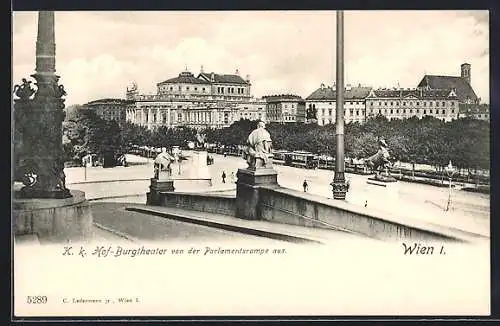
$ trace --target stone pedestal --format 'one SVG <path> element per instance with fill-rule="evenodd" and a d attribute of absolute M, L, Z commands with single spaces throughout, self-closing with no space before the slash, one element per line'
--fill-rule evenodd
<path fill-rule="evenodd" d="M 265 185 L 267 186 L 272 185 L 278 186 L 277 177 L 277 172 L 272 168 L 257 168 L 255 169 L 239 169 L 237 173 L 237 199 L 236 216 L 243 219 L 254 220 L 258 220 L 262 218 L 259 210 L 259 187 Z"/>
<path fill-rule="evenodd" d="M 21 198 L 18 191 L 15 192 L 15 197 L 13 201 L 13 231 L 16 236 L 36 235 L 41 243 L 58 243 L 88 241 L 93 240 L 93 218 L 90 205 L 86 200 L 84 192 L 71 190 L 71 197 L 63 199 L 47 199 Z"/>
<path fill-rule="evenodd" d="M 173 192 L 175 189 L 173 185 L 174 180 L 170 178 L 163 179 L 151 178 L 150 181 L 150 192 L 147 193 L 147 205 L 161 205 L 161 199 L 160 192 Z"/>
<path fill-rule="evenodd" d="M 377 174 L 373 177 L 367 179 L 373 183 L 375 183 L 383 185 L 389 183 L 397 182 L 397 179 L 393 177 L 393 176 L 386 172 L 385 172 Z"/>
<path fill-rule="evenodd" d="M 188 162 L 184 167 L 187 171 L 187 173 L 183 173 L 187 178 L 196 179 L 206 179 L 210 178 L 210 174 L 207 163 L 207 159 L 208 153 L 205 151 L 192 151 L 188 160 Z"/>

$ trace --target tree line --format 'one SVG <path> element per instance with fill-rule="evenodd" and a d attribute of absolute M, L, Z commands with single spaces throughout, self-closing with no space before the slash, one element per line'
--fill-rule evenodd
<path fill-rule="evenodd" d="M 451 160 L 456 167 L 466 169 L 490 169 L 490 137 L 489 122 L 467 118 L 445 122 L 430 116 L 419 119 L 415 117 L 401 120 L 389 120 L 381 115 L 369 119 L 364 124 L 352 123 L 345 124 L 345 156 L 353 158 L 365 158 L 375 153 L 378 148 L 378 140 L 383 136 L 389 147 L 390 153 L 394 160 L 411 163 L 427 164 L 443 168 Z M 133 145 L 159 147 L 186 146 L 188 141 L 196 141 L 197 133 L 204 134 L 206 143 L 228 146 L 244 145 L 250 132 L 257 127 L 257 121 L 243 120 L 237 121 L 227 128 L 217 129 L 206 128 L 198 131 L 192 128 L 170 128 L 163 126 L 152 130 L 127 122 L 119 124 L 114 121 L 103 120 L 91 110 L 75 110 L 66 120 L 63 125 L 65 138 L 65 151 L 67 160 L 79 161 L 85 154 L 94 153 L 100 155 L 107 153 L 123 154 L 130 150 Z M 274 149 L 295 150 L 302 150 L 314 153 L 335 156 L 336 145 L 335 124 L 320 126 L 316 124 L 290 123 L 285 124 L 269 123 L 266 128 L 272 136 Z"/>

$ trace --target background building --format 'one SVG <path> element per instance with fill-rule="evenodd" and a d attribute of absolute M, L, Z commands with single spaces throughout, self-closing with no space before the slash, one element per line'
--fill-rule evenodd
<path fill-rule="evenodd" d="M 143 95 L 139 93 L 137 85 L 133 84 L 131 88 L 127 88 L 127 99 L 134 101 L 135 105 L 127 111 L 127 120 L 151 128 L 155 128 L 160 126 L 177 127 L 186 126 L 196 128 L 220 128 L 229 126 L 234 122 L 245 118 L 253 120 L 258 119 L 265 119 L 265 102 L 261 99 L 255 99 L 251 94 L 251 85 L 249 76 L 243 79 L 237 70 L 235 74 L 204 73 L 203 68 L 196 78 L 190 71 L 181 72 L 177 77 L 171 78 L 157 84 L 157 95 Z"/>
<path fill-rule="evenodd" d="M 262 97 L 266 100 L 266 116 L 267 122 L 287 123 L 304 122 L 306 117 L 305 106 L 305 101 L 301 97 L 297 95 L 287 94 L 282 94 L 280 95 L 276 95 L 266 96 Z"/>
<path fill-rule="evenodd" d="M 444 121 L 448 121 L 466 116 L 479 119 L 489 119 L 489 105 L 480 105 L 480 99 L 476 95 L 470 83 L 471 79 L 471 64 L 465 63 L 460 66 L 461 70 L 461 76 L 425 75 L 415 89 L 405 88 L 385 88 L 373 89 L 369 87 L 352 87 L 346 84 L 344 99 L 345 123 L 354 122 L 364 123 L 366 119 L 380 114 L 391 120 L 407 118 L 415 116 L 419 118 L 426 116 L 432 116 Z M 335 85 L 331 87 L 322 85 L 306 98 L 306 110 L 315 110 L 317 123 L 321 125 L 335 123 L 336 111 L 336 92 Z"/>
<path fill-rule="evenodd" d="M 489 121 L 490 119 L 490 108 L 488 104 L 474 104 L 460 103 L 459 106 L 459 118 L 470 118 Z"/>
<path fill-rule="evenodd" d="M 416 88 L 420 88 L 430 90 L 454 90 L 460 103 L 479 103 L 480 100 L 475 93 L 471 85 L 471 65 L 467 63 L 464 63 L 460 66 L 461 70 L 461 76 L 425 75 Z"/>
<path fill-rule="evenodd" d="M 449 121 L 458 118 L 459 107 L 458 105 L 459 101 L 454 90 L 439 89 L 435 90 L 431 89 L 400 89 L 395 88 L 391 89 L 379 89 L 370 91 L 365 101 L 367 117 L 373 117 L 380 114 L 390 120 L 408 118 L 415 116 L 419 118 L 426 116 L 432 116 L 444 121 Z"/>
<path fill-rule="evenodd" d="M 305 102 L 307 109 L 316 109 L 317 114 L 316 117 L 318 125 L 334 124 L 336 119 L 336 86 L 331 87 L 321 84 L 321 86 L 306 98 Z M 372 88 L 359 85 L 357 87 L 353 87 L 349 84 L 345 85 L 344 102 L 344 117 L 346 123 L 353 122 L 364 123 L 366 114 L 365 99 L 369 94 Z"/>
<path fill-rule="evenodd" d="M 134 101 L 120 99 L 106 98 L 92 101 L 87 103 L 83 105 L 84 108 L 89 109 L 94 111 L 102 118 L 106 120 L 114 120 L 120 123 L 125 122 L 127 117 L 127 111 L 134 105 Z"/>

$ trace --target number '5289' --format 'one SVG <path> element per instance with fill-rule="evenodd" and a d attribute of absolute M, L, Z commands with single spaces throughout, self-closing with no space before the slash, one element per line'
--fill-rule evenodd
<path fill-rule="evenodd" d="M 45 296 L 27 296 L 27 303 L 30 304 L 43 304 L 47 303 L 47 297 Z"/>

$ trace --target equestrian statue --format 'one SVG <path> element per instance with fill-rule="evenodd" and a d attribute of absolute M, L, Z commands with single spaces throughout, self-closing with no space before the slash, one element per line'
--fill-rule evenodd
<path fill-rule="evenodd" d="M 389 169 L 392 167 L 392 163 L 390 160 L 391 157 L 388 150 L 388 145 L 382 137 L 379 142 L 379 148 L 377 152 L 373 155 L 363 160 L 365 164 L 371 171 L 375 172 L 373 179 L 380 181 L 387 182 L 393 182 L 397 180 L 394 177 L 390 175 Z"/>

